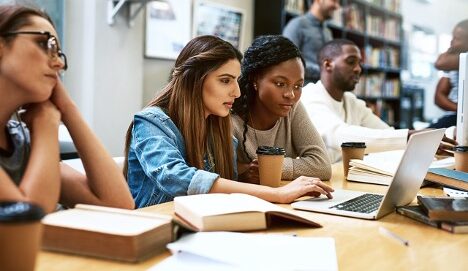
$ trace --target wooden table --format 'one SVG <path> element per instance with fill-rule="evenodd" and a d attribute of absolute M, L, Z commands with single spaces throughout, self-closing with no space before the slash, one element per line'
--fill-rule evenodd
<path fill-rule="evenodd" d="M 281 227 L 268 230 L 267 232 L 273 232 L 294 233 L 300 236 L 312 236 L 331 237 L 335 238 L 339 269 L 344 270 L 468 270 L 468 234 L 452 234 L 442 230 L 431 227 L 395 213 L 390 214 L 377 221 L 373 221 L 300 211 L 319 223 L 324 227 L 318 229 Z M 130 264 L 87 257 L 40 251 L 35 270 L 53 271 L 58 270 L 145 270 L 169 256 L 169 252 L 162 253 L 138 264 Z M 348 182 L 343 179 L 342 164 L 333 164 L 333 175 L 330 183 L 333 187 L 382 193 L 388 188 L 384 186 Z M 141 209 L 136 211 L 151 212 L 169 214 L 173 214 L 173 203 L 171 202 Z M 409 241 L 410 245 L 408 247 L 378 232 L 381 225 Z M 435 188 L 422 188 L 420 193 L 426 195 L 442 195 L 442 190 Z M 288 204 L 283 207 L 290 208 Z"/>

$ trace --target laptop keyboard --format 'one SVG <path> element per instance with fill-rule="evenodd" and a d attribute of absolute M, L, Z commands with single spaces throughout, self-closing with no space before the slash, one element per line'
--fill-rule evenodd
<path fill-rule="evenodd" d="M 383 195 L 371 194 L 363 194 L 363 195 L 330 207 L 330 209 L 342 210 L 354 212 L 365 213 L 370 213 L 377 210 L 380 204 L 383 199 Z"/>

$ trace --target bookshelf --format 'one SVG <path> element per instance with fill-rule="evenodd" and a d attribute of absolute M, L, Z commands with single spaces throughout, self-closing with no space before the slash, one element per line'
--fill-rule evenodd
<path fill-rule="evenodd" d="M 363 58 L 363 68 L 362 77 L 355 90 L 355 94 L 360 98 L 366 101 L 367 105 L 381 118 L 390 125 L 400 127 L 400 119 L 401 101 L 400 97 L 401 87 L 400 75 L 401 71 L 401 64 L 400 57 L 402 49 L 402 17 L 399 12 L 400 0 L 340 0 L 341 8 L 334 13 L 334 17 L 328 22 L 328 26 L 332 31 L 334 38 L 346 38 L 356 43 L 361 50 Z M 284 27 L 290 19 L 308 11 L 308 0 L 281 1 L 255 0 L 254 35 L 275 34 L 281 34 Z"/>
<path fill-rule="evenodd" d="M 401 67 L 400 56 L 402 49 L 402 17 L 399 13 L 400 0 L 340 0 L 341 8 L 334 13 L 334 17 L 328 24 L 335 38 L 345 38 L 353 41 L 360 47 L 363 60 L 363 70 L 361 79 L 354 92 L 360 98 L 366 101 L 367 105 L 381 118 L 390 125 L 400 127 L 401 116 L 401 82 L 400 77 Z"/>

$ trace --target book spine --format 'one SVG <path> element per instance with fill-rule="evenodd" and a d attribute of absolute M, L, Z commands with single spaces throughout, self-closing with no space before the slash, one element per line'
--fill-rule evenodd
<path fill-rule="evenodd" d="M 436 221 L 431 221 L 426 217 L 423 215 L 404 209 L 404 207 L 400 208 L 398 208 L 397 207 L 396 212 L 400 214 L 408 217 L 419 222 L 429 225 L 433 227 L 439 228 L 439 223 L 435 222 Z"/>

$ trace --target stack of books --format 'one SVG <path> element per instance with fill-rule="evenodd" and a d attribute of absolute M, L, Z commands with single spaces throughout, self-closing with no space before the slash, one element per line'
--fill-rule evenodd
<path fill-rule="evenodd" d="M 468 197 L 459 198 L 417 196 L 418 205 L 410 206 L 402 206 L 397 208 L 397 213 L 406 216 L 423 223 L 454 233 L 468 233 Z"/>

